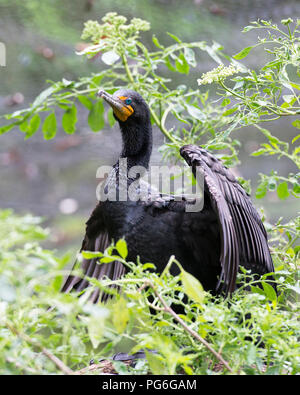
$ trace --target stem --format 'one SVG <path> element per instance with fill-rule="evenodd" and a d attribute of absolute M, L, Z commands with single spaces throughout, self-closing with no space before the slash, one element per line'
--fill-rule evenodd
<path fill-rule="evenodd" d="M 162 123 L 162 120 L 159 120 L 156 114 L 152 108 L 150 108 L 150 112 L 155 122 L 160 129 L 163 134 L 167 137 L 167 139 L 176 145 L 179 146 L 178 142 L 172 136 Z"/>
<path fill-rule="evenodd" d="M 147 287 L 148 286 L 152 288 L 155 294 L 160 301 L 164 308 L 165 312 L 166 312 L 173 316 L 173 317 L 185 330 L 187 332 L 193 337 L 205 346 L 219 361 L 221 363 L 232 373 L 233 373 L 233 371 L 226 360 L 217 352 L 211 347 L 211 345 L 196 332 L 192 329 L 176 314 L 172 308 L 167 305 L 165 301 L 162 297 L 157 291 L 154 285 L 151 281 L 147 280 L 146 280 L 142 287 L 141 286 L 140 291 Z"/>
<path fill-rule="evenodd" d="M 245 97 L 242 96 L 231 90 L 224 84 L 222 80 L 217 81 L 219 82 L 219 83 L 223 88 L 225 90 L 234 96 L 235 96 L 243 100 L 245 100 Z"/>
<path fill-rule="evenodd" d="M 128 64 L 127 59 L 124 53 L 122 53 L 121 58 L 122 58 L 122 62 L 125 69 L 127 75 L 131 83 L 134 85 L 134 80 Z"/>

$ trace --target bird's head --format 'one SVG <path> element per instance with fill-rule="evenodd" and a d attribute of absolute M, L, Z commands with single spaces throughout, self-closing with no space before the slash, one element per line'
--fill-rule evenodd
<path fill-rule="evenodd" d="M 150 114 L 148 106 L 140 94 L 132 90 L 122 89 L 117 91 L 112 95 L 108 93 L 103 90 L 99 90 L 98 96 L 102 98 L 112 107 L 113 111 L 115 117 L 119 123 L 142 123 L 149 122 L 150 118 Z"/>
<path fill-rule="evenodd" d="M 117 91 L 112 95 L 102 90 L 98 91 L 98 96 L 104 99 L 113 109 L 114 116 L 119 123 L 122 134 L 123 142 L 123 148 L 121 156 L 131 158 L 131 165 L 140 165 L 148 168 L 152 147 L 152 130 L 150 118 L 150 111 L 148 106 L 140 94 L 132 90 L 122 89 Z"/>

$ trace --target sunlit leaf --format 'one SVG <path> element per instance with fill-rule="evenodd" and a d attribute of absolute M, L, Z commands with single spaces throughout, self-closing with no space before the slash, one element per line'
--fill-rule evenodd
<path fill-rule="evenodd" d="M 44 134 L 44 139 L 49 140 L 55 137 L 57 130 L 57 126 L 55 114 L 54 112 L 53 112 L 49 114 L 44 121 L 42 128 L 43 136 Z"/>
<path fill-rule="evenodd" d="M 184 291 L 188 296 L 190 298 L 201 305 L 202 304 L 204 300 L 205 294 L 204 290 L 199 280 L 189 273 L 183 270 L 181 272 L 181 277 Z"/>

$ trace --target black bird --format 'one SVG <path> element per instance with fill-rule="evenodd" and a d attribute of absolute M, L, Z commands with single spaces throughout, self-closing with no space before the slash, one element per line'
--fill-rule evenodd
<path fill-rule="evenodd" d="M 178 202 L 174 197 L 157 193 L 154 198 L 141 200 L 113 200 L 100 201 L 92 213 L 86 225 L 86 234 L 82 244 L 82 250 L 103 252 L 112 242 L 124 237 L 128 247 L 128 260 L 135 261 L 139 255 L 141 262 L 154 262 L 159 273 L 163 270 L 171 255 L 175 256 L 184 269 L 196 277 L 206 290 L 227 295 L 236 289 L 236 276 L 241 265 L 258 276 L 275 271 L 268 246 L 266 232 L 261 220 L 248 195 L 233 175 L 219 160 L 206 150 L 194 145 L 184 145 L 179 152 L 195 173 L 199 168 L 204 180 L 204 205 L 201 211 L 189 212 L 185 209 L 189 203 L 185 198 Z M 149 108 L 144 100 L 137 92 L 130 90 L 120 90 L 111 95 L 102 90 L 98 93 L 112 108 L 120 127 L 123 143 L 121 155 L 108 177 L 103 191 L 108 194 L 113 190 L 117 189 L 117 196 L 131 188 L 137 193 L 139 186 L 135 187 L 137 178 L 128 176 L 129 171 L 136 165 L 148 169 L 152 148 L 152 131 Z M 88 277 L 117 279 L 124 275 L 126 270 L 121 263 L 115 262 L 98 265 L 96 259 L 83 259 L 81 266 L 84 273 Z M 81 291 L 89 285 L 88 280 L 71 274 L 67 278 L 61 291 L 68 292 L 72 290 Z M 91 297 L 94 302 L 105 297 L 96 290 Z M 127 160 L 128 172 L 121 170 L 121 160 Z M 174 264 L 171 270 L 175 274 L 178 269 Z"/>

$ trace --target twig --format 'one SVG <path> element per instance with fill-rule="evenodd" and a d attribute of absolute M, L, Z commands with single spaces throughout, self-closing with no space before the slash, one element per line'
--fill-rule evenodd
<path fill-rule="evenodd" d="M 31 339 L 31 338 L 14 327 L 11 323 L 6 321 L 6 325 L 9 330 L 14 334 L 35 347 L 39 348 L 43 354 L 53 362 L 58 368 L 60 370 L 65 374 L 68 375 L 73 375 L 74 373 L 72 369 L 71 369 L 67 366 L 57 357 L 44 347 L 36 340 Z"/>
<path fill-rule="evenodd" d="M 6 360 L 8 363 L 13 364 L 17 367 L 16 368 L 20 369 L 25 372 L 28 372 L 32 374 L 36 374 L 37 372 L 36 370 L 31 368 L 27 366 L 24 366 L 13 358 L 9 357 L 7 357 Z"/>
<path fill-rule="evenodd" d="M 166 312 L 172 315 L 175 320 L 192 336 L 206 347 L 227 369 L 229 371 L 233 374 L 233 371 L 226 360 L 222 357 L 220 353 L 216 352 L 206 340 L 202 338 L 199 334 L 192 329 L 176 314 L 172 308 L 167 305 L 165 301 L 162 297 L 157 291 L 154 285 L 151 281 L 147 280 L 142 286 L 139 290 L 140 291 L 144 290 L 147 286 L 151 287 L 163 306 L 165 311 Z"/>

